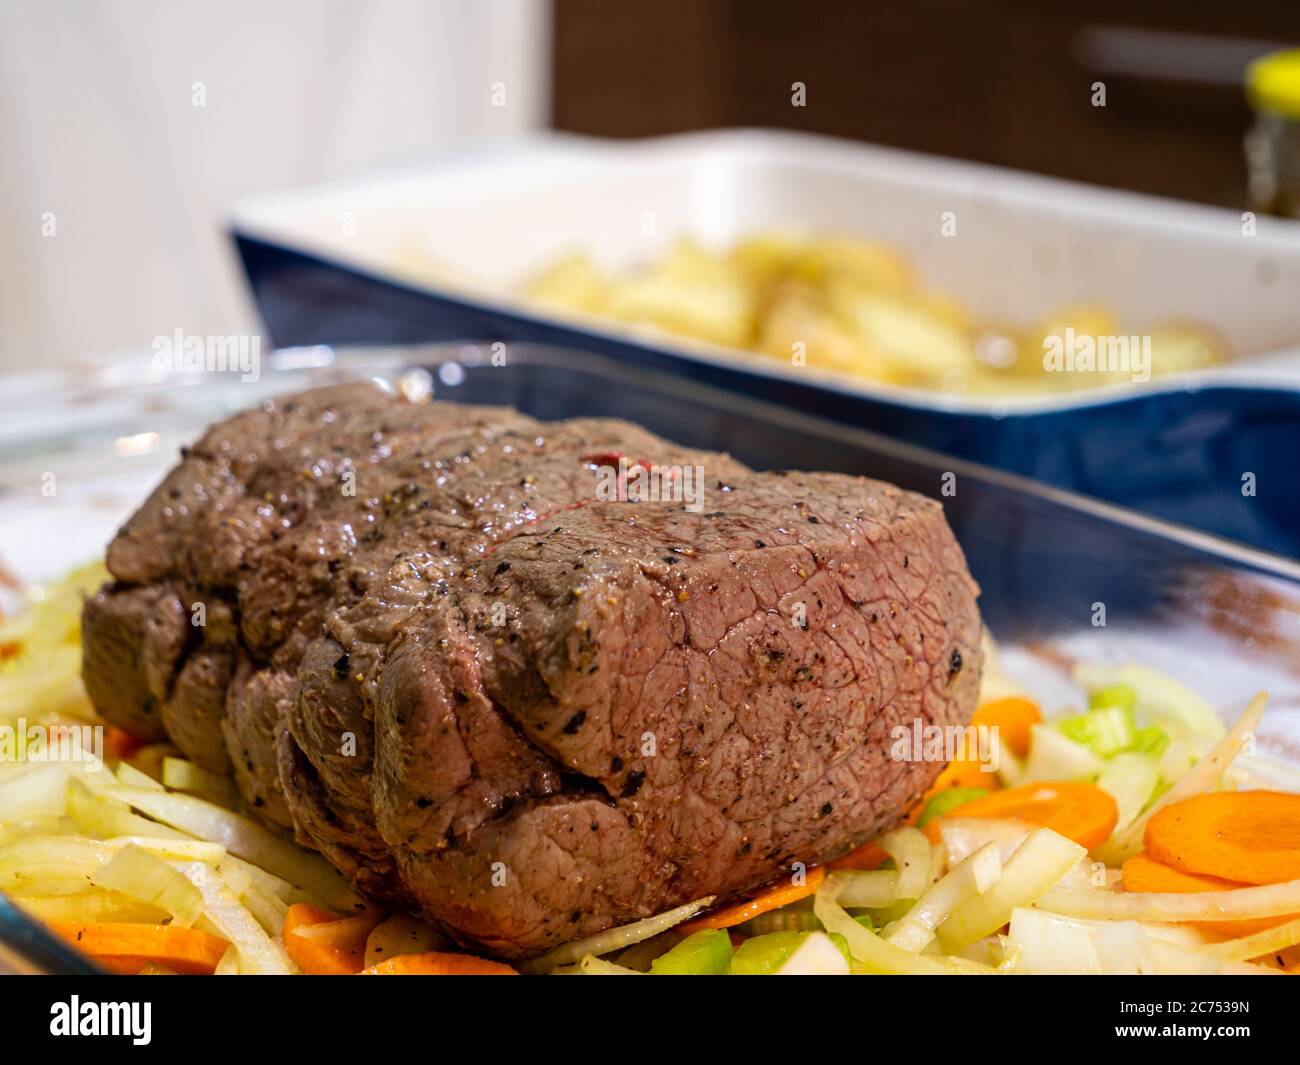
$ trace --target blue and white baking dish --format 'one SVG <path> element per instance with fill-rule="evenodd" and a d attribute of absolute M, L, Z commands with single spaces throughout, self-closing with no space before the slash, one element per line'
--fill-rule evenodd
<path fill-rule="evenodd" d="M 464 152 L 398 171 L 245 202 L 234 209 L 229 223 L 270 339 L 276 345 L 453 341 L 544 344 L 602 354 L 623 364 L 657 369 L 917 443 L 1288 555 L 1300 555 L 1300 494 L 1293 492 L 1295 459 L 1300 455 L 1300 225 L 1268 219 L 1244 221 L 1240 213 L 1170 202 L 986 167 L 793 133 L 726 131 L 631 142 L 608 142 L 556 135 Z M 580 250 L 611 270 L 652 259 L 683 235 L 722 248 L 749 234 L 785 228 L 844 233 L 884 240 L 910 258 L 927 282 L 991 316 L 1025 321 L 1067 303 L 1102 302 L 1124 322 L 1192 318 L 1218 332 L 1241 359 L 1222 368 L 1081 392 L 1024 397 L 953 396 L 881 384 L 548 308 L 520 294 L 524 281 L 567 252 Z M 939 221 L 949 211 L 960 220 L 956 236 L 942 237 Z"/>

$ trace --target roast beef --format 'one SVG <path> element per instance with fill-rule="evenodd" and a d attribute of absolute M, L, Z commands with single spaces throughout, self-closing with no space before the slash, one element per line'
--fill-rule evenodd
<path fill-rule="evenodd" d="M 709 894 L 732 895 L 851 848 L 893 824 L 933 781 L 940 763 L 890 759 L 894 726 L 965 724 L 975 706 L 981 663 L 977 591 L 937 503 L 877 481 L 832 474 L 753 472 L 725 455 L 687 450 L 622 421 L 587 419 L 544 424 L 509 409 L 410 402 L 373 385 L 356 383 L 271 401 L 210 428 L 121 530 L 107 552 L 113 581 L 86 604 L 83 635 L 86 688 L 104 716 L 140 736 L 169 739 L 201 766 L 232 773 L 251 812 L 322 852 L 370 896 L 418 909 L 463 942 L 506 956 L 524 955 Z M 703 469 L 703 507 L 674 498 L 629 502 L 596 490 L 621 457 L 635 465 Z"/>

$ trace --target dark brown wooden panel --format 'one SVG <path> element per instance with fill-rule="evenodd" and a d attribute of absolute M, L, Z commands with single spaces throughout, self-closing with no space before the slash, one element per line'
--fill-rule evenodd
<path fill-rule="evenodd" d="M 1137 4 L 1108 0 L 1079 5 L 1051 0 L 917 0 L 896 3 L 775 0 L 555 0 L 554 117 L 557 128 L 607 136 L 630 137 L 737 124 L 802 129 L 1017 167 L 1108 185 L 1228 205 L 1241 204 L 1245 185 L 1241 139 L 1251 118 L 1238 80 L 1242 61 L 1269 43 L 1300 42 L 1300 1 L 1262 0 L 1234 5 L 1215 0 Z M 791 83 L 807 84 L 807 107 L 791 106 Z M 1092 84 L 1106 82 L 1107 107 L 1091 106 Z"/>

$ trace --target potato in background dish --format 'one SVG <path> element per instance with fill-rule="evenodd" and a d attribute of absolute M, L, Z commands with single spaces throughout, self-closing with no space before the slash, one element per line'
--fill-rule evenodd
<path fill-rule="evenodd" d="M 961 301 L 950 294 L 925 287 L 903 255 L 882 242 L 839 235 L 813 236 L 774 230 L 743 239 L 726 252 L 713 252 L 685 239 L 648 264 L 620 274 L 605 274 L 582 254 L 560 260 L 526 287 L 529 296 L 550 303 L 801 365 L 807 365 L 884 383 L 955 393 L 1020 395 L 1080 389 L 1143 380 L 1127 367 L 1045 369 L 1044 353 L 1078 342 L 1083 348 L 1111 352 L 1149 336 L 1151 376 L 1209 367 L 1230 357 L 1225 344 L 1213 332 L 1188 321 L 1155 323 L 1143 334 L 1126 333 L 1110 307 L 1088 302 L 1066 305 L 1027 325 L 979 321 Z"/>

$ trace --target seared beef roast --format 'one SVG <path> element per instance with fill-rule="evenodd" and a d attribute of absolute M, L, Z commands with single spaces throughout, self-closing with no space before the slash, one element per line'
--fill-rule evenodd
<path fill-rule="evenodd" d="M 114 581 L 85 605 L 83 670 L 91 698 L 108 719 L 145 738 L 167 738 L 205 768 L 232 772 L 252 812 L 321 851 L 371 896 L 417 907 L 462 940 L 508 956 L 524 955 L 703 896 L 735 894 L 778 876 L 795 861 L 824 861 L 890 826 L 929 786 L 940 765 L 890 760 L 893 726 L 965 724 L 976 701 L 981 662 L 976 590 L 938 504 L 881 482 L 830 474 L 753 473 L 725 455 L 689 451 L 624 422 L 590 419 L 545 424 L 508 409 L 408 402 L 367 383 L 326 388 L 266 403 L 209 429 L 119 533 L 107 552 Z M 672 501 L 628 503 L 597 496 L 597 476 L 619 460 L 704 469 L 703 510 Z"/>

